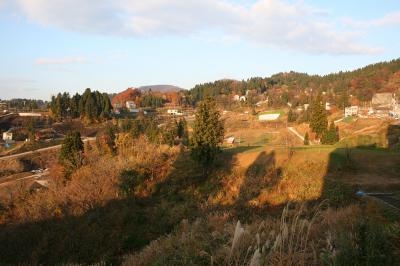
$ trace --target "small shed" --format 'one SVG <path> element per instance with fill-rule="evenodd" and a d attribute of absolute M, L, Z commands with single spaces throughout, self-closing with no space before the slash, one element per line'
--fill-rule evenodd
<path fill-rule="evenodd" d="M 235 142 L 235 137 L 231 136 L 233 137 L 228 137 L 226 140 L 227 143 L 230 144 L 234 144 Z"/>
<path fill-rule="evenodd" d="M 13 133 L 11 132 L 3 132 L 3 140 L 6 141 L 12 141 L 13 137 Z"/>

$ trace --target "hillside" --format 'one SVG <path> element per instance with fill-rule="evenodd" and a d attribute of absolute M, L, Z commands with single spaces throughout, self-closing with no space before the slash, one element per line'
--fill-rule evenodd
<path fill-rule="evenodd" d="M 115 106 L 117 105 L 124 106 L 126 101 L 137 101 L 141 94 L 139 90 L 134 88 L 129 88 L 117 94 L 112 98 L 112 105 Z"/>
<path fill-rule="evenodd" d="M 353 71 L 339 72 L 323 76 L 294 72 L 279 73 L 268 77 L 254 77 L 240 82 L 231 80 L 220 80 L 203 84 L 198 84 L 188 92 L 188 96 L 193 102 L 197 102 L 207 96 L 219 97 L 223 95 L 237 94 L 244 95 L 248 89 L 259 95 L 265 93 L 275 105 L 284 105 L 288 102 L 299 104 L 306 103 L 309 93 L 314 94 L 320 92 L 326 92 L 330 102 L 339 106 L 349 101 L 349 97 L 352 95 L 359 101 L 370 101 L 374 93 L 379 92 L 395 92 L 400 90 L 400 58 L 395 60 L 373 64 L 367 66 Z"/>

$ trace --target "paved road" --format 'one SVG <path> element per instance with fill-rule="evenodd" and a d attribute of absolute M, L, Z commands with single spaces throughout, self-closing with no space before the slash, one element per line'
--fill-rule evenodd
<path fill-rule="evenodd" d="M 34 153 L 47 151 L 61 148 L 61 145 L 57 145 L 49 147 L 48 147 L 31 151 L 20 153 L 12 155 L 0 157 L 0 160 L 6 160 L 10 159 L 17 158 L 24 156 L 30 155 Z M 85 138 L 83 141 L 83 142 L 92 141 L 96 139 L 97 138 L 93 137 L 91 138 Z"/>
<path fill-rule="evenodd" d="M 0 181 L 0 187 L 6 186 L 16 182 L 19 181 L 31 179 L 37 179 L 45 177 L 49 175 L 49 171 L 47 170 L 46 170 L 41 173 L 39 173 L 23 177 L 13 179 L 9 179 L 3 182 Z"/>
<path fill-rule="evenodd" d="M 6 117 L 9 116 L 17 115 L 19 114 L 10 113 L 9 114 L 1 115 L 0 114 L 0 118 Z"/>

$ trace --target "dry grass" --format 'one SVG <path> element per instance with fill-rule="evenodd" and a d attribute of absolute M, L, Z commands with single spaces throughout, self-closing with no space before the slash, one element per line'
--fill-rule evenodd
<path fill-rule="evenodd" d="M 204 219 L 198 219 L 191 224 L 184 220 L 174 233 L 160 238 L 149 244 L 146 248 L 139 252 L 125 257 L 122 265 L 225 265 L 229 266 L 248 265 L 320 265 L 324 264 L 337 265 L 342 265 L 343 261 L 351 262 L 358 261 L 358 257 L 347 254 L 347 248 L 357 249 L 357 246 L 348 246 L 346 241 L 342 237 L 344 232 L 351 234 L 357 233 L 360 222 L 366 214 L 370 217 L 380 217 L 382 213 L 365 213 L 358 205 L 351 205 L 345 208 L 335 209 L 327 208 L 322 205 L 310 208 L 303 204 L 293 206 L 287 205 L 283 210 L 280 218 L 269 217 L 263 220 L 258 220 L 244 225 L 238 221 L 231 221 L 226 215 L 216 214 Z M 390 250 L 382 250 L 380 254 L 387 255 L 386 262 L 392 256 Z M 370 254 L 370 259 L 379 259 L 381 255 Z M 385 243 L 389 243 L 391 239 L 386 239 Z M 370 231 L 366 235 L 370 237 Z"/>
<path fill-rule="evenodd" d="M 283 149 L 275 150 L 265 149 L 261 151 L 251 152 L 236 155 L 235 164 L 231 174 L 224 177 L 221 181 L 221 189 L 211 201 L 213 204 L 232 205 L 241 200 L 240 195 L 256 194 L 252 198 L 246 198 L 246 204 L 255 207 L 262 207 L 265 205 L 279 205 L 284 204 L 289 201 L 312 201 L 320 198 L 324 187 L 324 179 L 328 170 L 329 153 L 325 151 L 314 153 L 310 153 L 306 151 L 295 151 L 289 160 L 287 150 Z M 257 189 L 255 194 L 245 190 L 253 190 Z M 256 170 L 256 174 L 251 172 Z"/>

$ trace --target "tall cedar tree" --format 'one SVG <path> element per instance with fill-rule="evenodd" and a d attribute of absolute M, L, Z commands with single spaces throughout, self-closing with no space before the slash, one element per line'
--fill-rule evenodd
<path fill-rule="evenodd" d="M 329 129 L 323 133 L 322 140 L 322 144 L 330 144 L 330 145 L 334 144 L 339 141 L 338 136 L 338 129 L 335 125 L 333 121 L 330 124 Z"/>
<path fill-rule="evenodd" d="M 34 142 L 35 140 L 35 135 L 36 131 L 35 130 L 35 126 L 36 122 L 34 118 L 32 118 L 29 122 L 27 128 L 28 133 L 28 137 L 30 142 Z"/>
<path fill-rule="evenodd" d="M 304 138 L 304 145 L 310 145 L 309 135 L 307 131 Z"/>
<path fill-rule="evenodd" d="M 183 118 L 181 118 L 177 124 L 177 134 L 179 139 L 181 139 L 183 145 L 187 145 L 188 143 L 188 139 L 189 135 L 188 132 L 187 123 L 185 119 Z"/>
<path fill-rule="evenodd" d="M 79 131 L 70 131 L 66 136 L 63 141 L 60 152 L 59 158 L 60 162 L 64 167 L 66 171 L 67 175 L 70 175 L 73 171 L 77 169 L 82 165 L 83 161 L 84 145 L 81 139 L 81 135 Z"/>
<path fill-rule="evenodd" d="M 193 129 L 193 133 L 190 145 L 192 158 L 198 162 L 203 168 L 203 175 L 205 176 L 208 174 L 217 154 L 220 150 L 220 145 L 223 141 L 224 133 L 224 127 L 223 122 L 220 118 L 220 114 L 217 109 L 215 101 L 211 98 L 206 98 L 206 100 L 200 102 L 196 115 Z"/>
<path fill-rule="evenodd" d="M 316 133 L 317 137 L 320 138 L 327 129 L 328 124 L 326 112 L 322 102 L 321 95 L 318 95 L 315 101 L 312 106 L 311 114 L 310 127 L 312 131 L 312 132 Z"/>
<path fill-rule="evenodd" d="M 290 109 L 288 113 L 287 122 L 292 123 L 290 122 L 295 122 L 297 118 L 297 116 L 295 112 L 291 109 Z"/>

